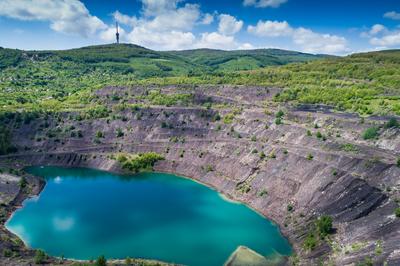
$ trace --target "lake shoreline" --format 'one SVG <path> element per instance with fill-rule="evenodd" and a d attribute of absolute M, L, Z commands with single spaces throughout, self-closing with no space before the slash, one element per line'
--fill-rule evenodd
<path fill-rule="evenodd" d="M 156 170 L 148 173 L 172 174 L 181 178 L 187 179 L 206 187 L 216 192 L 221 199 L 227 202 L 244 205 L 251 210 L 264 219 L 270 221 L 272 225 L 278 229 L 280 235 L 286 239 L 290 243 L 291 249 L 293 252 L 292 246 L 289 239 L 285 237 L 280 228 L 276 222 L 270 219 L 257 210 L 250 206 L 245 202 L 236 200 L 222 191 L 215 187 L 211 185 L 194 178 L 178 174 L 174 172 Z M 65 168 L 77 168 L 98 170 L 106 172 L 106 173 L 115 174 L 126 176 L 134 176 L 137 174 L 127 172 L 121 169 L 106 170 L 99 168 L 95 167 L 79 166 L 52 165 L 47 164 L 46 166 L 55 166 Z M 22 200 L 21 204 L 15 207 L 14 211 L 10 213 L 9 217 L 7 218 L 6 222 L 12 217 L 13 213 L 23 206 L 24 201 L 36 196 L 38 197 L 45 187 L 47 183 L 43 178 L 38 176 L 30 175 L 30 177 L 39 180 L 43 184 L 39 190 L 35 191 L 36 193 L 28 195 Z M 89 262 L 89 260 L 64 259 L 64 262 Z M 117 264 L 121 262 L 124 258 L 119 258 L 117 259 L 110 259 L 109 262 L 113 264 Z M 61 258 L 53 256 L 48 259 L 54 262 L 59 262 Z M 147 262 L 155 262 L 160 263 L 160 261 L 149 259 L 138 259 Z M 28 244 L 24 242 L 25 248 L 30 249 Z M 287 256 L 282 255 L 283 260 L 287 260 Z M 15 235 L 17 235 L 9 230 L 3 225 L 9 232 Z M 168 264 L 168 263 L 164 265 L 176 265 L 174 264 Z M 30 165 L 23 168 L 32 166 L 36 165 Z M 42 164 L 38 164 L 37 166 L 42 166 Z"/>

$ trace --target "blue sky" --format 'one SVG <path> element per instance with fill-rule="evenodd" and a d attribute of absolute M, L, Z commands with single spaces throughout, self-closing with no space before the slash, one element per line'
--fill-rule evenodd
<path fill-rule="evenodd" d="M 200 48 L 231 49 L 279 48 L 314 53 L 322 53 L 342 55 L 362 51 L 400 48 L 400 2 L 395 0 L 231 0 L 55 0 L 0 0 L 0 47 L 27 49 L 65 49 L 97 44 L 115 42 L 115 20 L 121 24 L 121 41 L 129 43 L 133 43 L 157 50 L 176 50 Z"/>

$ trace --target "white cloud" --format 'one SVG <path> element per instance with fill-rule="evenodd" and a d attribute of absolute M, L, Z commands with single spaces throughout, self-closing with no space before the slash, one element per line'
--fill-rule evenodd
<path fill-rule="evenodd" d="M 248 43 L 244 43 L 242 44 L 237 48 L 243 50 L 248 50 L 255 49 L 255 48 L 252 44 Z"/>
<path fill-rule="evenodd" d="M 278 21 L 259 21 L 256 26 L 248 26 L 248 32 L 260 37 L 290 37 L 294 44 L 298 45 L 302 51 L 310 53 L 319 53 L 338 54 L 348 52 L 347 41 L 344 37 L 328 34 L 324 34 L 313 32 L 312 30 L 301 27 L 297 28 L 292 27 L 285 21 L 280 22 Z"/>
<path fill-rule="evenodd" d="M 299 28 L 294 31 L 293 38 L 294 43 L 300 46 L 304 52 L 313 53 L 317 53 L 338 54 L 349 51 L 347 44 L 347 40 L 343 37 L 338 36 L 329 34 L 324 34 L 316 33 L 309 29 L 303 28 Z"/>
<path fill-rule="evenodd" d="M 239 20 L 232 16 L 227 14 L 221 14 L 219 17 L 219 24 L 218 29 L 219 33 L 223 34 L 224 35 L 233 35 L 240 31 L 243 25 L 243 21 Z"/>
<path fill-rule="evenodd" d="M 71 34 L 78 34 L 85 37 L 93 35 L 100 30 L 106 29 L 108 27 L 98 18 L 90 14 L 84 4 L 77 0 L 0 0 L 0 16 L 4 16 L 21 20 L 36 21 L 49 21 L 52 29 L 56 31 Z"/>
<path fill-rule="evenodd" d="M 124 24 L 127 25 L 132 26 L 136 25 L 138 21 L 136 17 L 132 17 L 121 13 L 117 10 L 112 14 L 115 20 L 119 22 L 120 24 Z"/>
<path fill-rule="evenodd" d="M 190 32 L 174 31 L 155 32 L 145 27 L 135 27 L 129 34 L 128 32 L 127 38 L 130 42 L 144 46 L 149 48 L 161 50 L 178 50 L 191 48 L 195 41 L 195 37 L 193 33 Z"/>
<path fill-rule="evenodd" d="M 395 11 L 389 11 L 391 12 L 386 12 L 384 15 L 385 18 L 387 18 L 395 20 L 400 20 L 400 13 L 399 13 Z"/>
<path fill-rule="evenodd" d="M 254 6 L 259 8 L 263 8 L 270 7 L 276 8 L 283 4 L 287 2 L 287 0 L 244 0 L 243 3 L 244 6 Z"/>
<path fill-rule="evenodd" d="M 202 21 L 201 19 L 201 23 L 199 24 L 207 25 L 211 24 L 214 20 L 214 15 L 208 13 L 204 15 Z"/>
<path fill-rule="evenodd" d="M 361 37 L 369 38 L 369 43 L 377 47 L 374 48 L 377 49 L 386 49 L 389 47 L 395 47 L 400 46 L 400 30 L 397 28 L 393 30 L 389 30 L 388 28 L 383 25 L 379 24 L 375 24 L 367 31 L 361 33 Z"/>
<path fill-rule="evenodd" d="M 143 14 L 146 16 L 156 16 L 172 10 L 172 11 L 176 9 L 178 4 L 182 0 L 141 0 L 141 1 L 143 5 Z"/>
<path fill-rule="evenodd" d="M 290 36 L 293 32 L 293 30 L 289 24 L 285 21 L 280 22 L 278 21 L 259 21 L 256 26 L 251 26 L 251 24 L 248 28 L 248 32 L 260 37 L 273 37 L 286 36 Z"/>
<path fill-rule="evenodd" d="M 221 34 L 217 32 L 213 32 L 211 33 L 203 33 L 202 32 L 200 41 L 196 44 L 196 48 L 204 48 L 221 49 L 225 50 L 236 49 L 238 46 L 233 36 L 228 36 Z"/>
<path fill-rule="evenodd" d="M 377 24 L 373 25 L 373 26 L 369 32 L 369 34 L 374 35 L 375 35 L 382 32 L 386 31 L 386 27 L 380 24 Z"/>
<path fill-rule="evenodd" d="M 370 39 L 370 43 L 373 45 L 379 46 L 388 47 L 400 46 L 400 31 L 392 31 L 380 37 L 374 37 Z"/>

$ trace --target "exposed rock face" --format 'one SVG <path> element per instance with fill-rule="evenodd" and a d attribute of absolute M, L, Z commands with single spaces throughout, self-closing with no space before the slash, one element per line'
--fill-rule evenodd
<path fill-rule="evenodd" d="M 192 178 L 213 187 L 234 199 L 244 202 L 280 225 L 282 232 L 291 242 L 302 265 L 318 264 L 321 260 L 336 265 L 350 265 L 369 258 L 377 264 L 400 265 L 400 218 L 395 218 L 396 199 L 400 198 L 400 168 L 396 166 L 400 148 L 399 129 L 382 130 L 379 140 L 367 141 L 360 138 L 362 131 L 374 124 L 383 124 L 384 120 L 377 118 L 366 119 L 362 123 L 358 116 L 328 111 L 318 112 L 290 107 L 278 107 L 275 103 L 268 101 L 279 90 L 275 88 L 221 86 L 217 87 L 178 88 L 172 87 L 163 88 L 163 93 L 194 92 L 194 104 L 189 107 L 178 106 L 172 107 L 150 106 L 135 110 L 120 108 L 115 112 L 120 116 L 115 119 L 77 120 L 70 119 L 77 114 L 61 114 L 59 118 L 50 117 L 47 122 L 49 129 L 59 127 L 61 133 L 53 138 L 45 137 L 47 129 L 39 126 L 45 122 L 39 119 L 27 125 L 22 125 L 13 131 L 14 143 L 22 150 L 19 154 L 3 156 L 3 164 L 9 164 L 5 159 L 14 158 L 13 162 L 21 165 L 40 164 L 90 167 L 114 171 L 121 171 L 117 162 L 111 158 L 110 154 L 121 152 L 135 153 L 153 151 L 164 155 L 167 159 L 156 164 L 155 170 L 174 173 Z M 304 251 L 302 244 L 315 219 L 324 213 L 333 216 L 335 232 L 327 242 L 320 245 L 312 251 Z M 116 109 L 118 102 L 110 100 L 110 95 L 121 95 L 129 104 L 141 101 L 135 96 L 144 94 L 148 88 L 105 88 L 97 92 L 97 97 L 104 100 L 105 107 Z M 82 131 L 82 138 L 72 136 L 64 130 L 72 126 Z M 280 109 L 284 109 L 283 124 L 275 124 L 275 113 Z M 223 118 L 232 113 L 232 121 L 215 119 L 218 113 Z M 105 136 L 94 143 L 97 130 L 103 132 Z M 202 104 L 211 100 L 214 105 L 211 109 L 203 108 Z M 117 137 L 115 132 L 119 128 L 123 129 L 124 136 Z M 22 152 L 24 146 L 28 150 Z"/>

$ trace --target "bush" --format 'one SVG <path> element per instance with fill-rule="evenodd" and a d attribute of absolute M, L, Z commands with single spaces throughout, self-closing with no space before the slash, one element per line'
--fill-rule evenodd
<path fill-rule="evenodd" d="M 21 177 L 21 179 L 19 181 L 19 187 L 22 189 L 26 187 L 28 183 L 25 177 Z"/>
<path fill-rule="evenodd" d="M 316 222 L 317 229 L 320 236 L 322 238 L 326 237 L 327 235 L 331 233 L 333 228 L 332 225 L 333 220 L 331 216 L 326 215 L 322 215 Z"/>
<path fill-rule="evenodd" d="M 400 218 L 400 208 L 396 208 L 395 211 L 395 216 L 399 218 Z"/>
<path fill-rule="evenodd" d="M 313 158 L 314 158 L 312 154 L 309 153 L 307 156 L 307 160 L 313 160 Z"/>
<path fill-rule="evenodd" d="M 283 123 L 281 118 L 276 118 L 275 121 L 276 126 L 277 125 L 281 125 Z"/>
<path fill-rule="evenodd" d="M 160 160 L 164 160 L 163 156 L 154 152 L 148 152 L 150 153 L 146 153 L 130 156 L 131 157 L 124 155 L 118 155 L 116 160 L 122 164 L 122 168 L 125 169 L 132 171 L 136 173 L 140 171 L 150 171 L 152 170 L 155 163 Z"/>
<path fill-rule="evenodd" d="M 363 132 L 362 136 L 364 140 L 376 139 L 377 138 L 379 134 L 378 133 L 379 129 L 376 127 L 372 127 L 367 129 Z"/>
<path fill-rule="evenodd" d="M 281 110 L 280 110 L 276 113 L 275 117 L 278 118 L 282 118 L 284 116 L 284 112 Z"/>
<path fill-rule="evenodd" d="M 6 248 L 3 250 L 3 256 L 6 257 L 12 257 L 13 253 L 10 249 Z"/>
<path fill-rule="evenodd" d="M 5 128 L 0 126 L 0 155 L 3 155 L 14 152 L 17 150 L 11 144 L 11 136 L 9 130 Z"/>
<path fill-rule="evenodd" d="M 398 158 L 396 163 L 397 167 L 400 167 L 400 158 Z"/>
<path fill-rule="evenodd" d="M 105 257 L 103 255 L 99 257 L 98 257 L 95 263 L 96 266 L 105 266 L 107 265 L 107 261 Z"/>
<path fill-rule="evenodd" d="M 116 137 L 119 137 L 117 138 L 122 137 L 124 136 L 124 134 L 121 128 L 117 128 L 116 133 Z"/>
<path fill-rule="evenodd" d="M 47 256 L 43 250 L 36 250 L 35 256 L 34 258 L 34 262 L 37 264 L 43 264 L 47 258 Z"/>
<path fill-rule="evenodd" d="M 96 134 L 96 138 L 103 138 L 104 137 L 104 133 L 100 131 L 97 131 Z"/>
<path fill-rule="evenodd" d="M 396 118 L 392 118 L 385 124 L 385 128 L 396 128 L 400 127 L 400 125 Z"/>
<path fill-rule="evenodd" d="M 317 238 L 316 238 L 314 233 L 309 233 L 303 243 L 304 248 L 307 250 L 312 250 L 316 247 L 318 242 Z"/>

